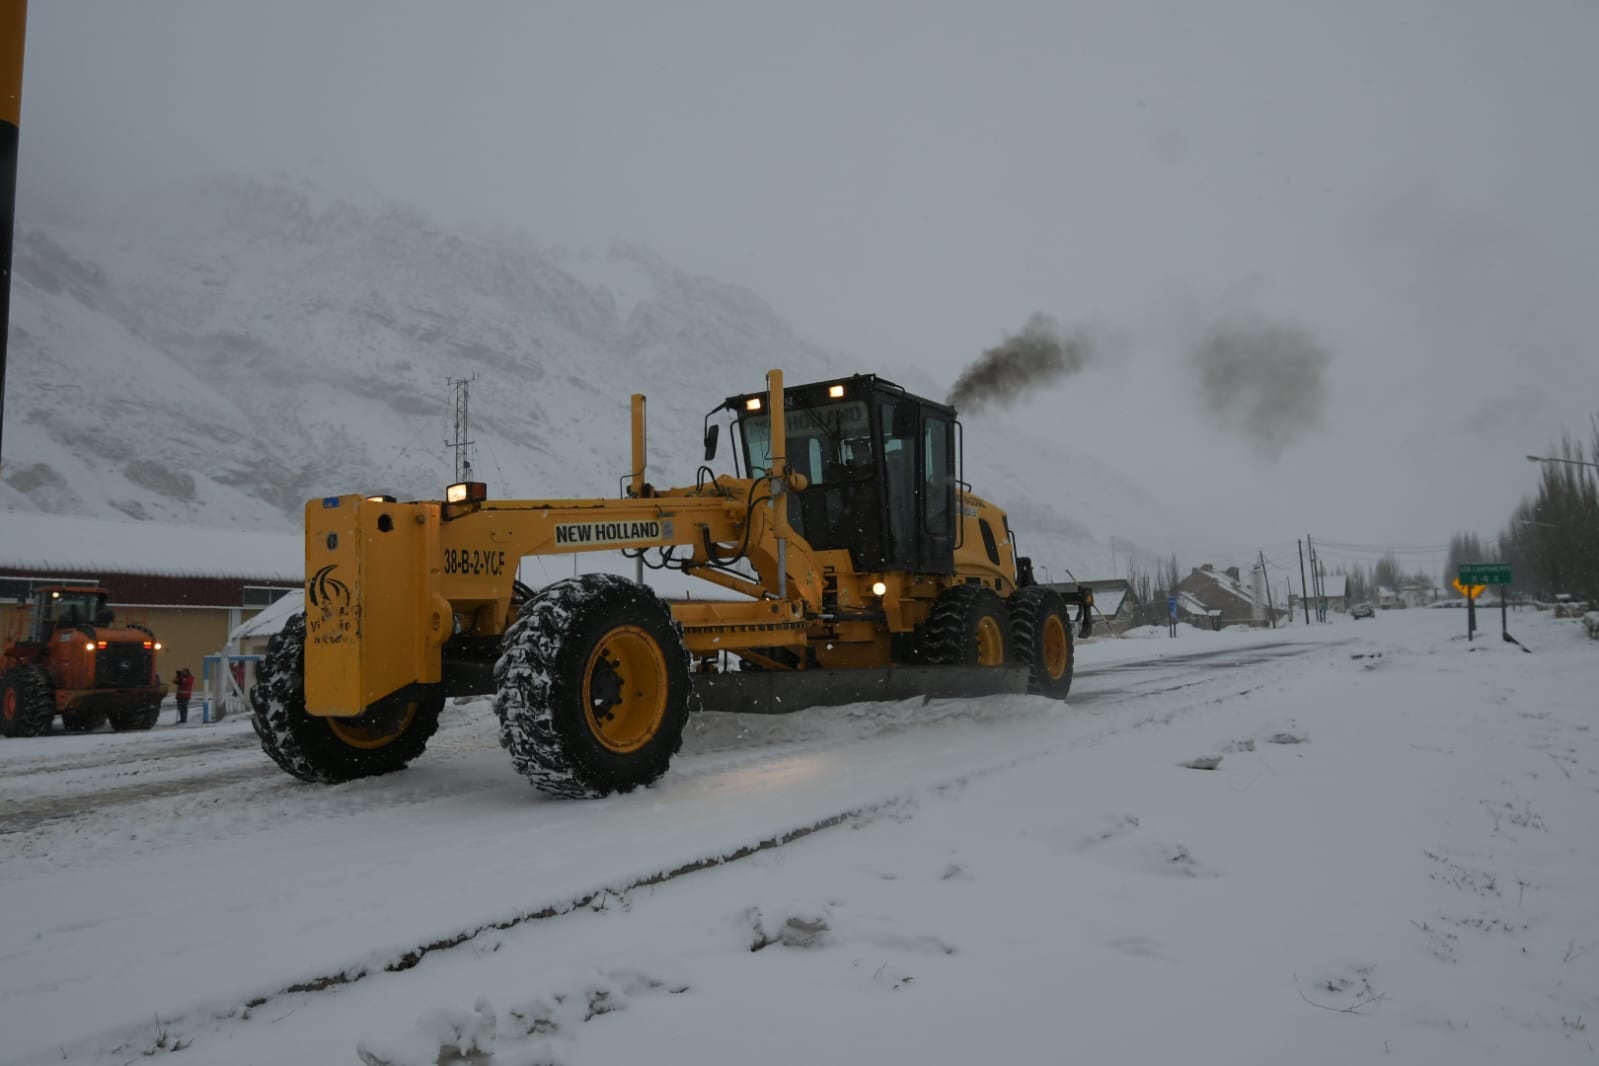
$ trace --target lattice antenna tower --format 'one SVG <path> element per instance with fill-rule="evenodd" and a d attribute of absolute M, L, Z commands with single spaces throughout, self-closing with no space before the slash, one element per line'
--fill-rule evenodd
<path fill-rule="evenodd" d="M 476 377 L 475 373 L 472 377 L 464 379 L 448 378 L 448 383 L 454 395 L 454 438 L 444 443 L 455 452 L 455 465 L 454 482 L 472 481 L 471 448 L 475 442 L 469 439 L 469 385 Z"/>

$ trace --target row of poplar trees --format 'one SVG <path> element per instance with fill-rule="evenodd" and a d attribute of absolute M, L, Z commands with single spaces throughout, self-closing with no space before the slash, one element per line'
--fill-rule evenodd
<path fill-rule="evenodd" d="M 1518 503 L 1495 541 L 1485 544 L 1473 533 L 1452 536 L 1444 575 L 1445 583 L 1457 575 L 1460 562 L 1507 562 L 1513 567 L 1512 593 L 1548 602 L 1560 594 L 1599 604 L 1599 469 L 1572 463 L 1544 462 L 1540 467 L 1538 486 Z M 1599 465 L 1599 416 L 1595 416 L 1586 453 L 1581 443 L 1567 436 L 1551 457 Z"/>

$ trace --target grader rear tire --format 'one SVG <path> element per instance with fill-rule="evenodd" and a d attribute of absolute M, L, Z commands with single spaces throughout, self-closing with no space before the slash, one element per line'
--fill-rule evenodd
<path fill-rule="evenodd" d="M 444 702 L 443 696 L 420 698 L 385 713 L 371 712 L 355 718 L 323 718 L 310 715 L 305 708 L 304 685 L 305 616 L 302 612 L 291 617 L 281 632 L 271 638 L 251 692 L 252 723 L 267 755 L 288 773 L 302 780 L 318 783 L 339 783 L 400 770 L 422 753 L 437 727 Z"/>
<path fill-rule="evenodd" d="M 1029 692 L 1060 700 L 1067 698 L 1073 680 L 1074 650 L 1071 624 L 1065 602 L 1055 590 L 1041 586 L 1031 586 L 1018 591 L 1009 601 L 1012 638 L 1017 659 L 1030 667 Z"/>
<path fill-rule="evenodd" d="M 646 587 L 614 575 L 592 574 L 553 583 L 527 604 L 505 634 L 495 673 L 500 739 L 518 770 L 542 791 L 569 798 L 594 798 L 647 785 L 662 777 L 680 746 L 692 699 L 689 658 L 668 606 Z"/>

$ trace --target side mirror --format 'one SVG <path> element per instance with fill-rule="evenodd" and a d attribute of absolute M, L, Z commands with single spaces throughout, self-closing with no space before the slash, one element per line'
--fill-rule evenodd
<path fill-rule="evenodd" d="M 709 462 L 716 457 L 720 427 L 720 423 L 711 423 L 706 427 L 704 439 L 704 461 Z"/>

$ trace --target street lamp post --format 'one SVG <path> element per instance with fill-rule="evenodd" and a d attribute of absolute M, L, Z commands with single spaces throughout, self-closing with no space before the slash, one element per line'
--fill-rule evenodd
<path fill-rule="evenodd" d="M 1546 463 L 1561 463 L 1599 469 L 1599 463 L 1580 460 L 1550 457 L 1541 457 L 1527 454 L 1526 458 L 1529 462 Z"/>

